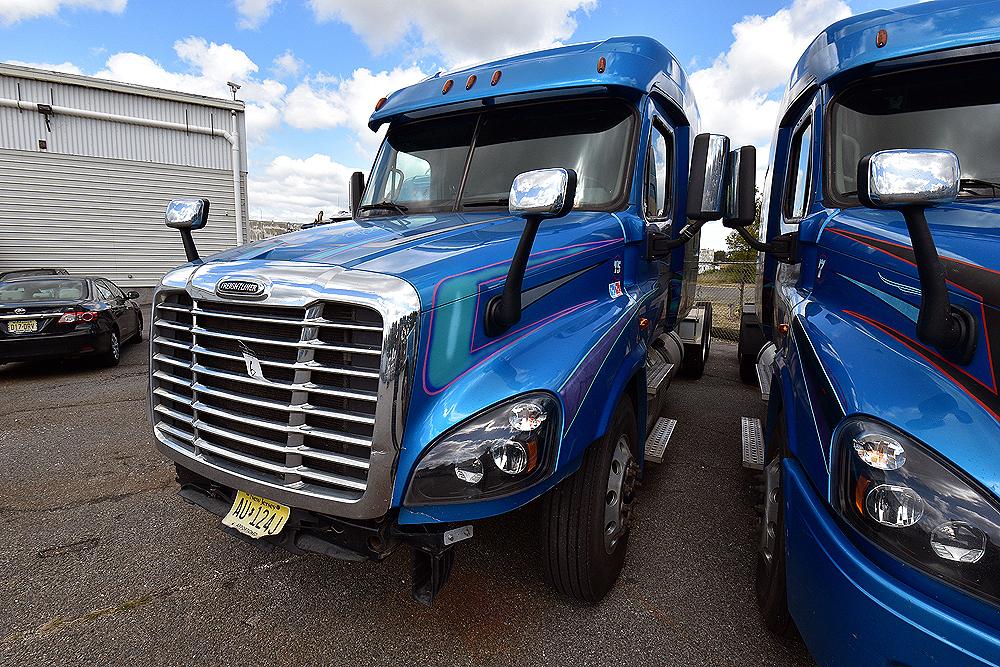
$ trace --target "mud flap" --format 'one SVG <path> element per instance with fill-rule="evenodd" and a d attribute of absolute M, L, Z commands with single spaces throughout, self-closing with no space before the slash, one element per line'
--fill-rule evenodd
<path fill-rule="evenodd" d="M 455 557 L 454 549 L 448 548 L 435 554 L 416 547 L 412 550 L 412 559 L 411 578 L 412 588 L 411 595 L 412 599 L 428 607 L 432 606 L 436 597 L 446 584 L 450 576 Z"/>

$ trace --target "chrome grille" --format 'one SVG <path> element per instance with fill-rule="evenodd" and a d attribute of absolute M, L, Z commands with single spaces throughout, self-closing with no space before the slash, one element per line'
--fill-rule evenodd
<path fill-rule="evenodd" d="M 384 330 L 381 313 L 368 306 L 324 301 L 307 307 L 274 306 L 191 298 L 185 291 L 162 294 L 155 307 L 151 356 L 153 422 L 158 438 L 217 467 L 266 484 L 339 501 L 356 501 L 365 494 L 371 465 Z M 264 379 L 249 375 L 245 353 L 254 355 L 259 361 Z"/>

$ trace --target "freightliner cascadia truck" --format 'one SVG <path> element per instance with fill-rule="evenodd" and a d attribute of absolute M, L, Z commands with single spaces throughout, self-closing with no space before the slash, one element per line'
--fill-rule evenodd
<path fill-rule="evenodd" d="M 931 2 L 861 15 L 830 26 L 815 39 L 794 68 L 776 133 L 763 211 L 764 270 L 756 317 L 747 318 L 742 344 L 744 374 L 757 365 L 768 405 L 764 437 L 748 423 L 744 463 L 762 469 L 763 513 L 757 568 L 757 596 L 766 625 L 777 634 L 796 628 L 822 665 L 1000 665 L 1000 291 L 1000 2 L 987 2 Z"/>
<path fill-rule="evenodd" d="M 473 536 L 474 521 L 514 510 L 542 497 L 544 576 L 557 590 L 584 601 L 598 602 L 614 584 L 624 564 L 637 483 L 646 460 L 660 460 L 673 423 L 662 417 L 664 391 L 677 371 L 700 375 L 711 343 L 711 310 L 693 303 L 700 225 L 721 215 L 729 148 L 726 136 L 698 134 L 698 112 L 684 73 L 670 51 L 649 38 L 621 38 L 528 54 L 429 78 L 377 101 L 369 126 L 389 128 L 367 180 L 359 171 L 351 177 L 352 218 L 292 233 L 201 259 L 191 232 L 206 223 L 209 201 L 192 199 L 171 201 L 165 219 L 180 231 L 190 262 L 166 275 L 155 294 L 151 362 L 151 414 L 157 447 L 175 462 L 181 497 L 221 517 L 223 529 L 259 544 L 353 560 L 382 560 L 402 545 L 412 549 L 413 597 L 429 605 L 452 570 L 455 546 Z"/>

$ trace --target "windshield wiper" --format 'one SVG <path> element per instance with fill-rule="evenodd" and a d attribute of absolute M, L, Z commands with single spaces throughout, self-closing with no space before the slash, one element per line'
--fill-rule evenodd
<path fill-rule="evenodd" d="M 401 214 L 405 214 L 408 210 L 408 207 L 389 201 L 382 201 L 376 203 L 366 204 L 359 207 L 359 210 L 363 211 L 376 210 L 384 210 L 395 211 Z"/>
<path fill-rule="evenodd" d="M 504 198 L 486 199 L 478 200 L 462 203 L 462 208 L 482 207 L 503 206 L 507 206 L 509 202 L 509 198 L 503 197 Z"/>
<path fill-rule="evenodd" d="M 985 197 L 996 197 L 998 189 L 1000 191 L 1000 183 L 993 182 L 975 178 L 960 178 L 960 191 L 968 193 L 973 195 Z M 974 191 L 978 189 L 990 189 L 993 194 L 987 195 Z"/>

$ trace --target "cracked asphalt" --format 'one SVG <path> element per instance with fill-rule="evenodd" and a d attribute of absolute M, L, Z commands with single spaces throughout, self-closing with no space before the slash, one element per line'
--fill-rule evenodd
<path fill-rule="evenodd" d="M 756 521 L 740 459 L 740 415 L 761 415 L 763 406 L 754 390 L 739 384 L 734 346 L 715 344 L 705 376 L 697 382 L 675 381 L 667 414 L 679 421 L 663 465 L 649 467 L 644 480 L 626 568 L 618 585 L 598 607 L 581 606 L 550 592 L 542 581 L 534 528 L 536 507 L 476 525 L 476 537 L 459 550 L 451 582 L 430 610 L 408 600 L 409 556 L 402 550 L 380 565 L 262 552 L 215 529 L 219 520 L 177 498 L 172 468 L 153 448 L 147 419 L 146 342 L 126 349 L 122 363 L 111 371 L 76 362 L 0 366 L 0 527 L 0 665 L 565 665 L 812 665 L 801 643 L 780 644 L 765 634 L 753 601 L 752 575 Z"/>

